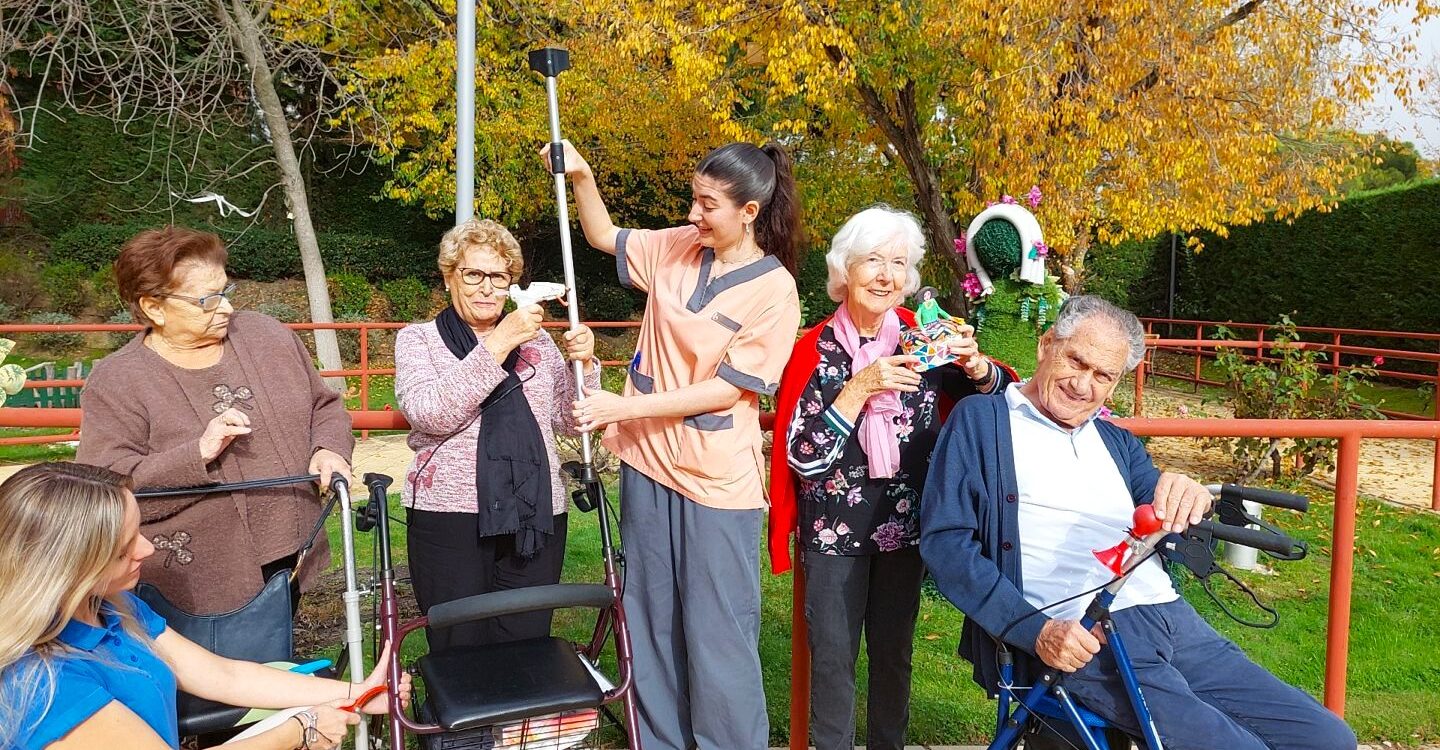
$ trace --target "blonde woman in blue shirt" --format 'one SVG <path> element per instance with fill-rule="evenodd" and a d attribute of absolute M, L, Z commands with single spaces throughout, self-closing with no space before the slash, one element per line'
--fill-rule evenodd
<path fill-rule="evenodd" d="M 29 466 L 0 484 L 0 694 L 0 749 L 36 750 L 104 747 L 108 750 L 162 750 L 179 747 L 175 701 L 177 688 L 220 703 L 261 708 L 314 707 L 275 728 L 232 745 L 238 750 L 330 750 L 360 717 L 339 707 L 385 679 L 378 667 L 362 686 L 302 675 L 216 656 L 168 628 L 163 619 L 129 591 L 138 581 L 140 564 L 155 548 L 139 531 L 140 512 L 127 476 L 89 465 L 61 462 Z M 368 713 L 384 713 L 387 701 L 380 695 L 361 708 Z M 410 690 L 408 675 L 400 690 L 407 702 Z"/>

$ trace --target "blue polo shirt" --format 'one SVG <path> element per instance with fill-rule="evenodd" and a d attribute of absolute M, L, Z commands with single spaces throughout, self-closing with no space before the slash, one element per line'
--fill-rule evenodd
<path fill-rule="evenodd" d="M 20 713 L 23 718 L 16 736 L 19 750 L 40 750 L 61 739 L 112 701 L 118 701 L 147 723 L 171 748 L 179 745 L 176 704 L 177 684 L 171 669 L 146 644 L 122 629 L 120 616 L 108 604 L 101 607 L 101 628 L 71 619 L 57 638 L 73 650 L 49 658 L 50 671 L 33 654 L 23 657 L 4 672 L 3 685 L 8 696 L 23 673 L 37 674 L 36 689 Z M 137 597 L 127 591 L 123 595 L 143 629 L 153 640 L 166 630 L 166 622 Z"/>

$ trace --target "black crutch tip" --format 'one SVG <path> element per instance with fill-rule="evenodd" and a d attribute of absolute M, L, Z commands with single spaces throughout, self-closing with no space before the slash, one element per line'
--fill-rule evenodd
<path fill-rule="evenodd" d="M 528 55 L 529 66 L 532 70 L 541 74 L 546 77 L 555 77 L 570 67 L 568 50 L 554 47 L 546 47 L 531 51 Z"/>

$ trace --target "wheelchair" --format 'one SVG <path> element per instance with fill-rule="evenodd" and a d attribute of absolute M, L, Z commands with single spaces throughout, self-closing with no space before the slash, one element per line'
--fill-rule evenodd
<path fill-rule="evenodd" d="M 1095 595 L 1079 624 L 1087 629 L 1100 625 L 1141 729 L 1141 736 L 1134 738 L 1079 704 L 1064 687 L 1063 673 L 1049 668 L 1030 686 L 1014 685 L 1014 657 L 1005 646 L 1000 646 L 996 736 L 987 750 L 1014 750 L 1023 740 L 1027 750 L 1126 750 L 1136 743 L 1145 750 L 1164 750 L 1122 638 L 1109 615 L 1111 604 L 1134 570 L 1156 553 L 1196 574 L 1208 595 L 1234 620 L 1250 627 L 1273 627 L 1279 620 L 1275 610 L 1261 603 L 1253 592 L 1214 561 L 1215 541 L 1256 548 L 1279 560 L 1301 560 L 1308 552 L 1308 547 L 1245 511 L 1243 501 L 1304 512 L 1308 510 L 1308 499 L 1297 494 L 1225 484 L 1208 487 L 1218 499 L 1215 506 L 1216 521 L 1204 520 L 1189 527 L 1182 537 L 1162 531 L 1150 505 L 1138 506 L 1129 536 L 1111 550 L 1095 551 L 1095 556 L 1116 575 Z M 1267 622 L 1251 622 L 1240 618 L 1222 603 L 1210 586 L 1210 577 L 1218 573 L 1235 584 L 1272 618 Z"/>

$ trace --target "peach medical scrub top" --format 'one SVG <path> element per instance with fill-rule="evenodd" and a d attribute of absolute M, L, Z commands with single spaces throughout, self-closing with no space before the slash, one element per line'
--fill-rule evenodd
<path fill-rule="evenodd" d="M 759 401 L 760 394 L 773 396 L 797 335 L 802 316 L 794 280 L 776 257 L 768 256 L 711 281 L 714 250 L 700 246 L 697 229 L 689 225 L 661 230 L 622 230 L 617 237 L 616 260 L 620 283 L 648 293 L 644 317 L 622 395 L 670 391 L 718 376 L 744 392 L 732 409 L 677 418 L 641 418 L 609 425 L 603 444 L 625 462 L 651 479 L 703 505 L 723 509 L 766 508 Z"/>

